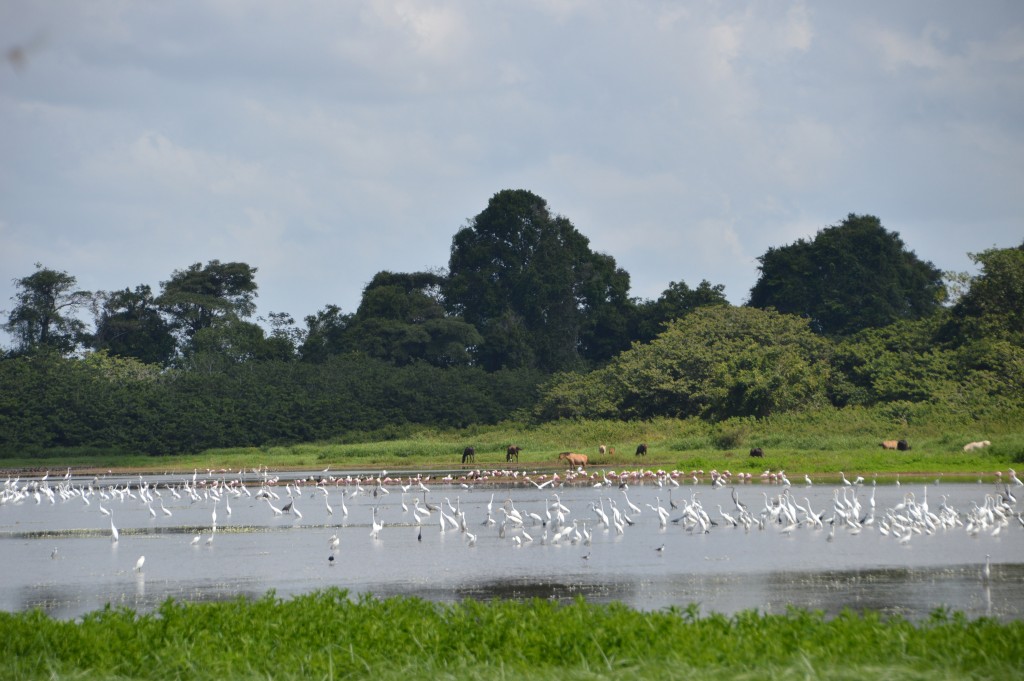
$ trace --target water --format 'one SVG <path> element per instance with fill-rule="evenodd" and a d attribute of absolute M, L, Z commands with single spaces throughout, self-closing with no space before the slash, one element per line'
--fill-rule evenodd
<path fill-rule="evenodd" d="M 659 487 L 652 481 L 630 485 L 625 493 L 616 487 L 566 486 L 555 489 L 503 482 L 466 488 L 456 483 L 427 482 L 428 493 L 413 484 L 405 494 L 398 485 L 374 496 L 372 486 L 326 486 L 327 493 L 307 483 L 291 502 L 301 515 L 274 513 L 289 501 L 283 480 L 272 488 L 281 498 L 269 502 L 245 495 L 192 501 L 186 493 L 176 499 L 164 485 L 190 482 L 192 476 L 148 478 L 161 492 L 149 506 L 139 499 L 139 478 L 98 480 L 87 505 L 81 496 L 10 500 L 0 506 L 0 609 L 17 612 L 37 607 L 57 618 L 74 618 L 109 604 L 148 611 L 169 597 L 196 602 L 274 593 L 286 597 L 329 587 L 346 588 L 353 594 L 414 595 L 433 600 L 512 598 L 587 599 L 597 602 L 618 601 L 642 610 L 696 606 L 701 613 L 784 612 L 790 605 L 834 614 L 848 608 L 921 619 L 940 607 L 1010 621 L 1024 614 L 1024 528 L 1015 516 L 994 536 L 992 527 L 971 535 L 963 526 L 912 535 L 904 544 L 868 525 L 857 533 L 845 527 L 813 529 L 804 525 L 785 533 L 783 524 L 769 522 L 764 529 L 727 526 L 718 511 L 736 514 L 731 488 L 684 484 L 676 488 Z M 850 500 L 854 491 L 866 514 L 873 491 L 878 519 L 912 493 L 917 503 L 926 499 L 934 513 L 944 501 L 964 519 L 990 495 L 1005 494 L 1003 485 L 944 484 L 845 488 Z M 553 526 L 526 522 L 522 531 L 506 525 L 505 538 L 498 537 L 504 506 L 546 518 L 555 494 L 568 510 L 567 521 L 592 532 L 591 542 L 551 541 Z M 707 534 L 670 522 L 663 528 L 653 507 L 662 506 L 675 519 L 694 493 L 716 525 Z M 791 487 L 792 499 L 830 518 L 838 486 Z M 438 511 L 417 524 L 412 500 L 438 505 L 453 517 L 449 503 L 465 513 L 467 532 L 441 528 Z M 778 485 L 746 484 L 734 487 L 739 499 L 756 515 L 784 489 Z M 610 498 L 624 512 L 630 502 L 642 510 L 621 533 L 601 526 L 591 504 L 600 503 L 611 516 Z M 133 482 L 135 498 L 101 500 L 98 489 Z M 110 518 L 101 512 L 100 505 L 110 511 L 120 539 L 111 541 Z M 382 527 L 377 538 L 371 536 L 375 507 Z M 990 578 L 981 578 L 987 555 L 991 558 Z M 70 487 L 81 490 L 90 480 L 69 480 Z M 260 484 L 250 480 L 247 487 L 254 496 Z M 485 525 L 488 503 L 495 525 Z M 328 545 L 333 534 L 340 540 L 337 550 Z M 134 570 L 138 557 L 146 556 L 142 570 Z M 216 509 L 217 533 L 210 534 Z"/>

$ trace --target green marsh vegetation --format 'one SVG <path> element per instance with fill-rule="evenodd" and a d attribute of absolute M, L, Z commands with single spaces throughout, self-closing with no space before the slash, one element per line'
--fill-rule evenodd
<path fill-rule="evenodd" d="M 193 469 L 238 471 L 266 466 L 272 470 L 345 471 L 459 470 L 505 468 L 505 449 L 512 443 L 522 447 L 518 469 L 561 470 L 558 452 L 573 450 L 589 455 L 592 469 L 652 468 L 759 473 L 765 469 L 793 474 L 836 475 L 841 471 L 890 481 L 895 474 L 944 474 L 991 482 L 993 473 L 1018 465 L 1024 468 L 1024 409 L 978 416 L 953 413 L 939 406 L 905 404 L 870 407 L 827 408 L 764 418 L 740 417 L 712 423 L 698 418 L 679 419 L 657 418 L 647 421 L 565 420 L 536 424 L 513 422 L 456 429 L 411 427 L 366 433 L 322 442 L 277 446 L 210 449 L 199 454 L 170 457 L 97 453 L 59 458 L 11 457 L 2 462 L 6 468 L 38 469 L 71 466 L 76 469 L 102 471 L 111 468 L 158 472 L 191 473 Z M 881 439 L 907 439 L 913 448 L 902 452 L 882 450 Z M 961 450 L 966 442 L 990 439 L 992 446 L 966 453 Z M 462 450 L 471 444 L 476 450 L 476 462 L 461 466 Z M 648 456 L 641 458 L 633 455 L 638 442 L 648 443 Z M 751 447 L 762 447 L 766 453 L 764 460 L 748 457 Z M 597 453 L 600 444 L 615 448 L 615 455 Z"/>
<path fill-rule="evenodd" d="M 709 679 L 1021 679 L 1024 648 L 1024 622 L 1001 623 L 990 619 L 971 620 L 939 610 L 922 623 L 849 612 L 827 619 L 819 613 L 793 610 L 783 616 L 745 612 L 733 616 L 699 615 L 696 607 L 655 612 L 636 611 L 618 604 L 596 605 L 579 600 L 564 604 L 545 600 L 435 603 L 413 598 L 350 598 L 345 591 L 330 590 L 283 600 L 271 596 L 195 605 L 166 600 L 155 613 L 140 615 L 126 609 L 106 608 L 73 622 L 54 620 L 37 611 L 18 614 L 0 613 L 0 636 L 5 654 L 0 679 L 406 679 L 413 678 L 494 679 L 694 678 Z"/>

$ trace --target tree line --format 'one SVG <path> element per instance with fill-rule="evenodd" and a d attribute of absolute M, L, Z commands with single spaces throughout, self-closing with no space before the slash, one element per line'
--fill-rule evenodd
<path fill-rule="evenodd" d="M 310 441 L 418 424 L 451 428 L 516 419 L 764 416 L 821 405 L 871 404 L 884 401 L 939 401 L 972 406 L 1020 402 L 1024 385 L 1024 245 L 972 255 L 981 270 L 977 277 L 945 273 L 919 258 L 875 216 L 853 214 L 809 239 L 770 249 L 759 258 L 759 277 L 745 306 L 729 305 L 722 285 L 671 283 L 656 301 L 631 298 L 629 276 L 609 255 L 592 252 L 587 238 L 531 191 L 507 190 L 493 195 L 485 209 L 454 235 L 447 269 L 414 273 L 378 272 L 364 289 L 358 309 L 349 314 L 330 304 L 298 324 L 283 311 L 254 321 L 257 269 L 245 263 L 210 261 L 174 271 L 156 293 L 146 284 L 110 292 L 80 291 L 74 276 L 38 265 L 34 273 L 15 281 L 17 291 L 5 327 L 16 342 L 0 360 L 0 454 L 75 447 L 170 453 L 217 447 Z M 92 329 L 80 318 L 83 310 L 93 313 Z"/>

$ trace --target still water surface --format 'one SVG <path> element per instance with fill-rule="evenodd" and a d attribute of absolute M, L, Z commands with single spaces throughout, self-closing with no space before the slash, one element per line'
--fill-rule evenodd
<path fill-rule="evenodd" d="M 81 495 L 12 499 L 0 505 L 0 609 L 17 612 L 37 607 L 57 618 L 75 618 L 110 603 L 147 612 L 169 597 L 196 602 L 275 593 L 281 598 L 334 586 L 376 596 L 413 595 L 433 600 L 584 597 L 595 602 L 619 601 L 644 611 L 695 604 L 701 613 L 784 612 L 790 605 L 835 614 L 847 607 L 921 619 L 939 607 L 1008 621 L 1024 617 L 1024 526 L 1015 516 L 997 532 L 993 526 L 972 534 L 962 526 L 914 534 L 902 542 L 879 531 L 880 522 L 858 530 L 829 524 L 837 494 L 857 498 L 866 516 L 873 492 L 878 520 L 913 494 L 917 504 L 926 498 L 933 512 L 944 502 L 962 518 L 1008 488 L 993 484 L 869 485 L 848 489 L 826 484 L 792 486 L 791 499 L 825 517 L 820 530 L 805 524 L 788 530 L 779 522 L 748 528 L 729 526 L 719 512 L 737 514 L 732 492 L 756 516 L 784 491 L 779 485 L 751 484 L 714 488 L 708 484 L 604 486 L 564 486 L 557 489 L 499 483 L 466 488 L 456 483 L 428 482 L 426 493 L 413 483 L 405 494 L 398 485 L 374 494 L 374 486 L 305 486 L 290 499 L 284 480 L 272 488 L 279 499 L 256 499 L 259 482 L 247 482 L 248 494 L 226 494 L 220 499 L 175 497 L 166 486 L 190 481 L 173 477 L 146 479 L 161 492 L 148 504 L 139 498 L 139 478 L 99 480 L 87 505 Z M 554 524 L 537 524 L 526 514 L 535 513 L 546 522 L 555 497 L 568 511 L 566 523 L 591 532 L 591 541 L 566 539 L 553 544 Z M 715 525 L 706 533 L 673 522 L 690 499 L 698 499 Z M 441 507 L 450 517 L 464 512 L 467 531 L 441 526 L 439 510 L 417 523 L 413 500 Z M 599 523 L 595 503 L 611 516 L 612 502 L 625 513 L 631 504 L 640 509 L 621 533 Z M 132 483 L 135 497 L 101 499 L 99 489 Z M 522 530 L 507 522 L 500 537 L 505 508 L 526 516 Z M 83 490 L 91 481 L 70 479 L 65 485 Z M 656 508 L 666 509 L 671 520 L 662 527 Z M 982 578 L 987 554 L 990 558 L 990 577 Z M 292 513 L 276 513 L 291 500 Z M 383 527 L 372 537 L 374 517 Z M 120 538 L 112 542 L 111 518 Z M 146 556 L 141 570 L 134 569 L 140 556 Z"/>

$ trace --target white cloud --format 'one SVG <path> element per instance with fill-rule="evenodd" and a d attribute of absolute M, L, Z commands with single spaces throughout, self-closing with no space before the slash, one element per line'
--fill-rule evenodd
<path fill-rule="evenodd" d="M 672 281 L 723 283 L 737 303 L 755 282 L 757 255 L 842 220 L 848 212 L 877 214 L 889 228 L 924 239 L 908 245 L 948 269 L 969 250 L 1020 243 L 1024 149 L 1024 10 L 1013 5 L 967 6 L 953 0 L 842 4 L 689 3 L 621 4 L 572 0 L 488 4 L 464 0 L 321 2 L 60 3 L 0 3 L 0 49 L 44 36 L 23 69 L 0 68 L 0 269 L 23 277 L 37 260 L 77 275 L 84 287 L 112 289 L 157 281 L 196 261 L 245 259 L 259 269 L 260 305 L 302 316 L 329 302 L 353 311 L 365 282 L 379 269 L 412 270 L 446 265 L 451 236 L 499 190 L 510 187 L 534 190 L 630 272 L 636 295 L 656 296 Z M 10 296 L 9 281 L 0 279 L 0 304 Z M 128 245 L 131 260 L 110 256 Z"/>

